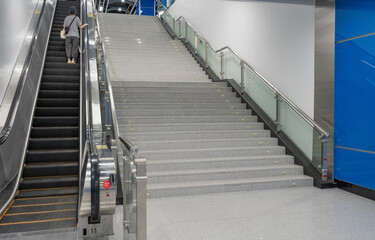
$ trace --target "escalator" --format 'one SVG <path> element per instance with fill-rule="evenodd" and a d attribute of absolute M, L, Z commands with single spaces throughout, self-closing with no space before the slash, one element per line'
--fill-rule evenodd
<path fill-rule="evenodd" d="M 25 162 L 22 177 L 16 197 L 0 219 L 0 233 L 7 233 L 64 228 L 77 226 L 77 207 L 79 187 L 79 152 L 80 96 L 80 64 L 67 64 L 65 55 L 64 40 L 60 39 L 59 35 L 64 19 L 68 14 L 69 7 L 73 5 L 77 8 L 77 13 L 79 17 L 80 1 L 58 1 L 56 7 L 45 60 L 44 68 L 35 109 Z"/>

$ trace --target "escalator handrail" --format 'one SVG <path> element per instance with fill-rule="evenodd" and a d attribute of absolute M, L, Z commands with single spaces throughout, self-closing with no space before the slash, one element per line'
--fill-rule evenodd
<path fill-rule="evenodd" d="M 99 168 L 99 159 L 97 150 L 95 146 L 96 146 L 92 133 L 94 124 L 93 118 L 95 118 L 95 122 L 101 122 L 100 116 L 98 120 L 97 116 L 93 116 L 93 103 L 91 89 L 90 60 L 89 55 L 89 27 L 84 27 L 81 32 L 82 36 L 81 39 L 82 53 L 81 55 L 83 64 L 81 66 L 81 70 L 84 74 L 81 74 L 83 85 L 82 83 L 83 88 L 81 90 L 84 95 L 84 99 L 81 99 L 81 103 L 84 100 L 85 106 L 81 110 L 81 115 L 83 119 L 81 119 L 81 127 L 85 130 L 86 133 L 84 142 L 88 144 L 87 153 L 88 157 L 82 157 L 83 162 L 83 166 L 87 166 L 88 161 L 90 161 L 91 169 L 86 169 L 91 172 L 91 218 L 93 221 L 97 221 L 99 217 L 100 201 L 100 192 L 99 179 L 100 175 Z M 82 0 L 81 9 L 81 17 L 82 23 L 88 23 L 87 4 L 88 0 Z M 81 173 L 81 178 L 84 178 L 84 173 Z M 83 193 L 83 189 L 81 189 L 81 194 Z"/>
<path fill-rule="evenodd" d="M 258 72 L 252 68 L 250 64 L 246 62 L 243 58 L 229 47 L 230 46 L 225 46 L 219 49 L 215 49 L 210 43 L 210 42 L 205 39 L 202 34 L 197 31 L 195 27 L 190 24 L 183 16 L 179 16 L 175 21 L 184 20 L 186 24 L 190 26 L 200 37 L 207 45 L 210 48 L 217 53 L 221 53 L 227 50 L 237 57 L 242 63 L 268 87 L 272 91 L 283 101 L 288 104 L 291 108 L 295 110 L 297 114 L 303 118 L 307 123 L 318 131 L 322 136 L 327 138 L 331 135 L 325 130 L 317 123 L 302 110 L 287 97 L 283 94 L 272 84 L 264 77 Z M 169 9 L 159 0 L 156 0 L 158 5 L 159 3 L 164 9 L 165 12 Z M 173 31 L 171 32 L 175 35 Z"/>
<path fill-rule="evenodd" d="M 33 51 L 35 47 L 37 35 L 40 30 L 41 26 L 41 21 L 44 11 L 46 3 L 46 0 L 43 0 L 42 6 L 40 11 L 38 20 L 32 38 L 26 57 L 25 62 L 17 86 L 8 114 L 6 121 L 0 133 L 0 145 L 4 143 L 8 137 L 12 129 L 15 118 L 16 113 L 19 105 L 22 93 L 22 89 L 23 89 L 26 83 L 26 77 L 31 63 L 31 59 Z"/>

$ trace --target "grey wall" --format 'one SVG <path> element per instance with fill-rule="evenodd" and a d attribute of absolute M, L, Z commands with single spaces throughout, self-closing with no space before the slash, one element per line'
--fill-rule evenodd
<path fill-rule="evenodd" d="M 39 0 L 10 0 L 12 1 L 1 0 L 0 3 L 0 70 L 0 102 L 1 104 L 5 93 L 19 53 L 32 17 L 35 11 L 36 6 Z"/>

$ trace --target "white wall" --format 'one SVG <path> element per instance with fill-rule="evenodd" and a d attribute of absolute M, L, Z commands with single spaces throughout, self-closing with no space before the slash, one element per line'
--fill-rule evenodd
<path fill-rule="evenodd" d="M 315 0 L 178 0 L 170 9 L 174 17 L 184 16 L 203 36 L 209 42 L 217 49 L 228 45 L 256 70 L 312 118 L 314 114 L 314 64 Z"/>

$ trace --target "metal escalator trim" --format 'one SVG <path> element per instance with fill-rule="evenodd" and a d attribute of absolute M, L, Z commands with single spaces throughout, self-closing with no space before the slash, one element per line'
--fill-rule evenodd
<path fill-rule="evenodd" d="M 0 223 L 2 219 L 6 214 L 12 206 L 15 201 L 15 199 L 13 199 L 13 201 L 11 203 L 3 213 L 0 217 Z"/>
<path fill-rule="evenodd" d="M 24 215 L 39 214 L 52 213 L 59 212 L 76 211 L 78 210 L 76 209 L 64 209 L 60 210 L 56 210 L 48 211 L 30 212 L 26 212 L 18 213 L 8 214 L 5 216 L 13 216 Z"/>
<path fill-rule="evenodd" d="M 27 200 L 40 199 L 53 198 L 57 198 L 68 197 L 79 196 L 76 194 L 73 194 L 69 195 L 63 195 L 53 196 L 37 197 L 20 198 L 15 199 L 16 201 Z"/>
<path fill-rule="evenodd" d="M 54 219 L 42 220 L 34 221 L 22 222 L 6 223 L 0 224 L 0 226 L 16 225 L 21 224 L 28 224 L 37 223 L 50 222 L 63 221 L 72 220 L 76 220 L 76 218 L 62 218 L 60 219 Z"/>
<path fill-rule="evenodd" d="M 37 204 L 21 205 L 12 206 L 13 208 L 24 207 L 28 207 L 43 206 L 61 205 L 75 203 L 77 203 L 77 201 L 72 201 L 68 202 L 63 202 L 49 203 Z M 38 199 L 40 198 L 36 198 L 34 199 Z M 58 197 L 60 197 L 59 195 Z"/>

